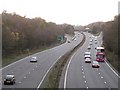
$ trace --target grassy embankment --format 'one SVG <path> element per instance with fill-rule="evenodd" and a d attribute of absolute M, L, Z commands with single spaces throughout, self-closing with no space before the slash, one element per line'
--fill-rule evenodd
<path fill-rule="evenodd" d="M 106 57 L 110 64 L 120 73 L 120 65 L 118 65 L 118 55 L 117 55 L 114 53 L 106 50 Z"/>

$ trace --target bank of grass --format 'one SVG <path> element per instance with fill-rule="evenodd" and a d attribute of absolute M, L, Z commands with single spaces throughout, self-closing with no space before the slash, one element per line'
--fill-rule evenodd
<path fill-rule="evenodd" d="M 60 78 L 62 74 L 63 69 L 66 64 L 75 51 L 81 46 L 82 46 L 85 41 L 86 38 L 84 34 L 83 35 L 83 39 L 81 43 L 71 50 L 61 57 L 52 68 L 48 74 L 47 73 L 46 79 L 45 77 L 43 84 L 42 82 L 41 88 L 44 88 L 42 89 L 46 90 L 46 88 L 53 90 L 58 90 L 60 79 Z"/>
<path fill-rule="evenodd" d="M 110 64 L 120 73 L 120 65 L 117 63 L 119 62 L 118 59 L 118 55 L 115 54 L 115 53 L 108 51 L 106 51 L 106 57 Z"/>
<path fill-rule="evenodd" d="M 15 54 L 3 57 L 2 58 L 2 67 L 4 67 L 14 62 L 26 57 L 33 54 L 46 50 L 54 47 L 62 44 L 67 41 L 66 40 L 65 38 L 64 42 L 60 43 L 55 43 L 48 46 L 49 45 L 40 46 L 40 48 L 38 49 L 30 50 L 29 53 L 27 52 L 19 54 Z"/>

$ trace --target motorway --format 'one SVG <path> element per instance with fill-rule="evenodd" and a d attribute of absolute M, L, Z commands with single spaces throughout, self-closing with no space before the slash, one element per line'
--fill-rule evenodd
<path fill-rule="evenodd" d="M 57 60 L 67 52 L 71 50 L 72 48 L 76 46 L 82 41 L 83 37 L 83 35 L 82 34 L 78 35 L 77 33 L 77 36 L 76 41 L 72 41 L 71 43 L 67 43 L 67 42 L 59 46 L 55 47 L 51 49 L 46 50 L 42 52 L 37 53 L 35 54 L 22 59 L 3 68 L 2 69 L 2 88 L 7 88 L 11 89 L 18 88 L 39 88 L 42 83 L 42 82 L 47 74 L 47 73 Z M 14 74 L 16 79 L 16 83 L 13 85 L 5 85 L 3 84 L 3 80 L 5 76 L 5 75 L 10 74 L 12 73 Z M 38 62 L 36 63 L 30 63 L 30 60 L 32 56 L 36 56 L 38 60 Z"/>
<path fill-rule="evenodd" d="M 119 90 L 117 89 L 118 87 L 118 77 L 111 69 L 108 65 L 110 65 L 106 62 L 99 62 L 100 66 L 100 68 L 92 68 L 92 63 L 85 63 L 84 58 L 84 54 L 86 50 L 87 52 L 87 48 L 89 44 L 91 38 L 88 37 L 92 35 L 88 33 L 87 35 L 86 33 L 86 40 L 84 44 L 77 50 L 71 58 L 66 67 L 66 70 L 63 71 L 65 71 L 63 83 L 64 85 L 59 87 L 64 88 L 62 87 L 67 88 L 82 88 L 82 89 L 84 88 L 92 90 L 99 90 L 98 88 L 102 88 L 100 90 L 102 89 L 103 90 Z M 92 61 L 95 60 L 96 56 L 96 51 L 95 47 L 100 46 L 101 43 L 102 45 L 102 40 L 101 35 L 102 37 L 101 33 L 99 37 L 98 35 L 98 44 L 95 44 L 94 38 L 91 46 L 91 50 L 90 51 L 92 55 L 92 59 L 91 59 Z"/>

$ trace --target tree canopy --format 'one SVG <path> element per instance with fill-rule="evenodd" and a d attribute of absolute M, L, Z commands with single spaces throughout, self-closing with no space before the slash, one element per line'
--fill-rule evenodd
<path fill-rule="evenodd" d="M 4 12 L 3 11 L 2 16 L 2 48 L 3 56 L 8 55 L 12 53 L 18 53 L 23 52 L 27 49 L 36 49 L 40 47 L 42 45 L 49 45 L 53 43 L 57 42 L 57 36 L 60 35 L 64 36 L 66 32 L 67 33 L 73 34 L 74 32 L 74 28 L 71 28 L 74 26 L 66 24 L 66 27 L 64 24 L 58 25 L 54 23 L 50 22 L 46 22 L 44 19 L 40 18 L 41 17 L 31 19 L 24 17 L 21 16 L 16 14 L 16 13 L 11 14 Z"/>

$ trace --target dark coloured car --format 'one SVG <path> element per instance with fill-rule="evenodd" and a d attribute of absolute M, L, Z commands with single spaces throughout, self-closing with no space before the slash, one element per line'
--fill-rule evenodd
<path fill-rule="evenodd" d="M 15 82 L 16 80 L 14 75 L 10 74 L 8 76 L 7 74 L 5 78 L 4 79 L 4 85 L 9 84 L 13 84 L 11 85 L 15 84 Z"/>

